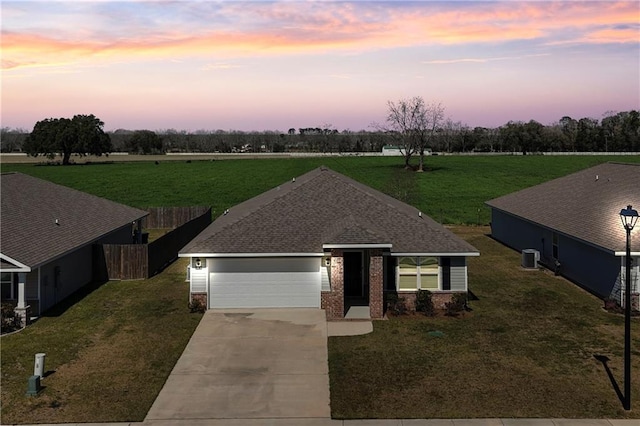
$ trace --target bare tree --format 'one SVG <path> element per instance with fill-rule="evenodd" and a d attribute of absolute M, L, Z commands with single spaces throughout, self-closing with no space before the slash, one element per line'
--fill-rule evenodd
<path fill-rule="evenodd" d="M 377 129 L 394 136 L 405 162 L 405 168 L 412 168 L 410 164 L 411 156 L 419 154 L 419 162 L 418 171 L 424 171 L 424 157 L 426 149 L 433 143 L 437 132 L 444 121 L 444 107 L 439 103 L 426 104 L 422 97 L 414 97 L 410 99 L 402 99 L 396 102 L 388 101 L 388 113 L 385 125 L 374 125 Z"/>
<path fill-rule="evenodd" d="M 422 98 L 414 98 L 419 100 L 420 106 L 415 128 L 416 137 L 416 145 L 419 156 L 419 162 L 418 171 L 421 172 L 424 170 L 424 158 L 426 149 L 433 143 L 437 132 L 444 122 L 444 107 L 439 103 L 435 103 L 425 104 Z"/>

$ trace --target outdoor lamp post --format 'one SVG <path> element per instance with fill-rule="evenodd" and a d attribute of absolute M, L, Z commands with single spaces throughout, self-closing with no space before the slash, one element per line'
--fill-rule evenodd
<path fill-rule="evenodd" d="M 637 211 L 633 209 L 629 204 L 626 209 L 622 209 L 620 213 L 621 220 L 626 232 L 626 270 L 625 275 L 626 279 L 625 288 L 625 344 L 624 375 L 625 379 L 624 402 L 624 410 L 631 410 L 631 385 L 630 381 L 631 371 L 631 361 L 630 357 L 631 347 L 631 335 L 630 328 L 631 306 L 631 248 L 630 246 L 631 232 L 635 225 L 639 216 Z"/>

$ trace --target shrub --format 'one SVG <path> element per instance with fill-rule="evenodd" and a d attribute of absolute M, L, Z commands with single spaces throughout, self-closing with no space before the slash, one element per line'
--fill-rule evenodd
<path fill-rule="evenodd" d="M 619 304 L 616 299 L 610 298 L 606 298 L 604 301 L 604 308 L 609 311 L 615 311 L 622 310 Z"/>
<path fill-rule="evenodd" d="M 466 294 L 462 293 L 453 294 L 451 301 L 445 303 L 445 314 L 449 316 L 456 316 L 465 309 L 466 303 Z"/>
<path fill-rule="evenodd" d="M 202 300 L 199 298 L 194 298 L 189 304 L 189 308 L 191 313 L 203 313 L 206 311 L 206 307 Z"/>
<path fill-rule="evenodd" d="M 404 298 L 398 297 L 397 293 L 385 293 L 384 296 L 386 301 L 385 304 L 387 311 L 391 311 L 395 315 L 404 315 L 407 311 L 406 303 Z"/>
<path fill-rule="evenodd" d="M 408 309 L 406 305 L 405 298 L 401 297 L 398 297 L 397 300 L 394 305 L 393 311 L 395 315 L 402 315 L 406 314 Z"/>
<path fill-rule="evenodd" d="M 386 310 L 393 310 L 393 308 L 398 299 L 398 297 L 397 293 L 394 293 L 386 292 L 383 294 L 384 300 L 384 305 Z"/>
<path fill-rule="evenodd" d="M 6 333 L 14 331 L 21 328 L 21 320 L 20 316 L 16 313 L 12 304 L 6 303 L 2 303 L 0 311 L 1 323 L 1 332 Z"/>
<path fill-rule="evenodd" d="M 432 293 L 428 290 L 418 290 L 416 295 L 415 308 L 416 312 L 420 312 L 427 316 L 433 316 L 435 313 L 435 309 L 432 298 Z"/>

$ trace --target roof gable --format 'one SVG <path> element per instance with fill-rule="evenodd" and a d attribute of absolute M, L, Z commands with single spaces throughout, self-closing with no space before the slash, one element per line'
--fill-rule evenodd
<path fill-rule="evenodd" d="M 425 215 L 420 215 L 417 209 L 325 167 L 321 167 L 236 206 L 215 221 L 182 250 L 181 254 L 196 253 L 321 253 L 325 244 L 391 244 L 393 252 L 476 253 L 476 249 Z"/>
<path fill-rule="evenodd" d="M 107 234 L 147 215 L 147 212 L 66 187 L 20 173 L 5 173 L 0 176 L 1 188 L 1 204 L 0 217 L 2 230 L 1 247 L 2 254 L 32 268 L 65 254 L 76 248 L 93 242 Z"/>
<path fill-rule="evenodd" d="M 640 164 L 605 163 L 510 194 L 488 201 L 489 206 L 534 223 L 614 252 L 624 250 L 626 238 L 619 216 L 620 210 L 630 204 L 640 208 Z M 640 251 L 640 238 L 632 238 L 632 251 Z"/>

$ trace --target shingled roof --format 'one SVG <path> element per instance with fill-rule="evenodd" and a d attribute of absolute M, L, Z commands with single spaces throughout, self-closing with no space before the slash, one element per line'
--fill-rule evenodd
<path fill-rule="evenodd" d="M 97 240 L 107 234 L 147 215 L 147 212 L 66 187 L 20 173 L 4 173 L 0 176 L 1 188 L 0 196 L 1 200 L 0 221 L 1 230 L 0 243 L 0 253 L 32 268 L 37 267 L 82 246 Z"/>
<path fill-rule="evenodd" d="M 625 233 L 619 216 L 620 210 L 631 204 L 636 209 L 640 209 L 640 164 L 605 163 L 588 169 L 501 197 L 491 200 L 485 203 L 491 207 L 564 234 L 614 252 L 624 251 L 626 242 Z M 640 237 L 632 238 L 632 251 L 640 251 Z M 634 229 L 634 235 L 639 235 Z"/>
<path fill-rule="evenodd" d="M 391 247 L 391 251 L 396 253 L 469 254 L 479 254 L 475 248 L 424 214 L 420 215 L 417 209 L 334 171 L 321 167 L 266 192 L 234 207 L 216 220 L 181 251 L 181 255 L 198 254 L 277 254 L 322 253 L 324 245 L 355 245 L 364 244 Z"/>

